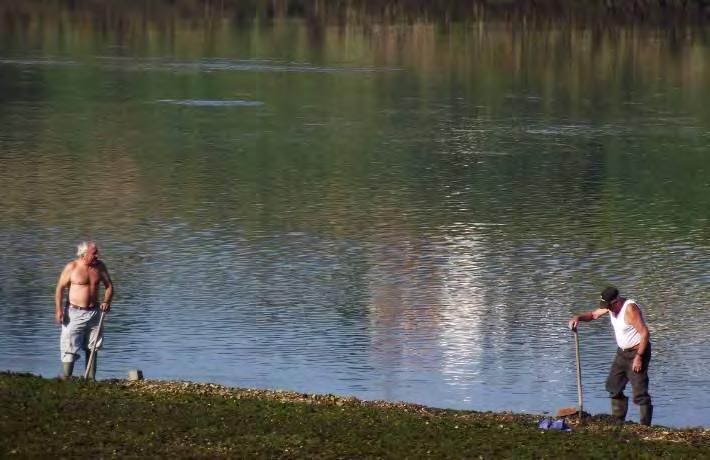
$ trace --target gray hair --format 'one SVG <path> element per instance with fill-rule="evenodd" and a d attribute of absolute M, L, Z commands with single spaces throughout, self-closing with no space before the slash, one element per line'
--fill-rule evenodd
<path fill-rule="evenodd" d="M 96 245 L 92 242 L 88 241 L 83 241 L 77 245 L 77 251 L 76 253 L 77 257 L 81 257 L 85 256 L 89 247 Z"/>

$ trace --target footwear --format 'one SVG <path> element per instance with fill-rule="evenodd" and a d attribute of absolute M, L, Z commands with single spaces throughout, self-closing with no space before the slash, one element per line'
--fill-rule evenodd
<path fill-rule="evenodd" d="M 627 414 L 628 408 L 628 397 L 622 397 L 620 398 L 612 398 L 611 401 L 612 417 L 616 418 L 620 423 L 624 422 Z"/>
<path fill-rule="evenodd" d="M 651 424 L 653 413 L 653 405 L 640 405 L 640 424 L 650 426 Z"/>
<path fill-rule="evenodd" d="M 73 372 L 74 364 L 73 362 L 62 362 L 62 379 L 65 380 L 71 378 Z"/>

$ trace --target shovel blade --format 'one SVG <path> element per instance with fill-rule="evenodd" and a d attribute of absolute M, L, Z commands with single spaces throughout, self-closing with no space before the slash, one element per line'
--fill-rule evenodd
<path fill-rule="evenodd" d="M 574 415 L 578 413 L 578 409 L 575 407 L 564 407 L 559 409 L 558 409 L 555 415 L 557 417 L 565 417 Z"/>

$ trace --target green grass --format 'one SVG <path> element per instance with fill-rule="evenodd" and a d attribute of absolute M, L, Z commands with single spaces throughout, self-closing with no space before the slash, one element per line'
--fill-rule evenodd
<path fill-rule="evenodd" d="M 137 382 L 115 381 L 93 382 L 48 380 L 29 375 L 1 373 L 0 378 L 0 458 L 39 457 L 89 458 L 110 457 L 216 457 L 339 458 L 508 458 L 660 458 L 710 458 L 710 438 L 705 430 L 671 430 L 661 427 L 647 428 L 632 424 L 616 426 L 594 421 L 577 427 L 570 433 L 537 430 L 537 416 L 440 410 L 414 405 L 359 401 L 355 399 L 292 393 L 234 389 L 213 385 L 202 385 L 179 382 Z"/>

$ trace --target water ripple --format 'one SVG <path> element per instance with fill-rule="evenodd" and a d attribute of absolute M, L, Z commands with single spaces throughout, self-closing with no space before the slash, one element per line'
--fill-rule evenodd
<path fill-rule="evenodd" d="M 176 100 L 170 99 L 161 99 L 156 102 L 167 103 L 176 105 L 180 105 L 200 107 L 230 107 L 235 106 L 250 107 L 263 105 L 264 102 L 247 100 L 215 100 L 193 99 Z"/>

